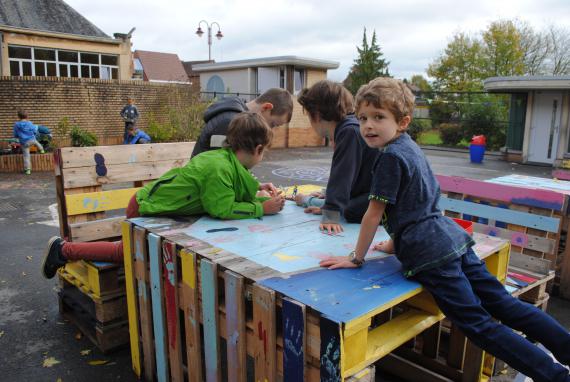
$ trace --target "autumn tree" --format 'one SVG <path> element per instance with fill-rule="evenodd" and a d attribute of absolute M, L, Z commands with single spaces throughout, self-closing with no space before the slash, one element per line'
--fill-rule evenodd
<path fill-rule="evenodd" d="M 521 43 L 521 34 L 512 20 L 499 20 L 491 23 L 486 31 L 482 32 L 482 62 L 484 66 L 482 73 L 483 77 L 506 76 L 513 76 L 525 74 L 524 58 L 524 54 Z"/>
<path fill-rule="evenodd" d="M 364 28 L 362 46 L 357 48 L 358 56 L 354 61 L 354 63 L 349 72 L 347 77 L 343 83 L 353 94 L 357 92 L 361 85 L 368 83 L 371 80 L 377 77 L 389 77 L 390 75 L 388 69 L 389 62 L 384 59 L 382 51 L 377 42 L 376 32 L 374 30 L 370 44 L 369 45 L 366 32 L 366 28 Z"/>
<path fill-rule="evenodd" d="M 416 74 L 411 77 L 407 82 L 416 87 L 421 91 L 424 92 L 428 92 L 432 91 L 432 87 L 428 80 L 423 76 L 419 74 Z"/>

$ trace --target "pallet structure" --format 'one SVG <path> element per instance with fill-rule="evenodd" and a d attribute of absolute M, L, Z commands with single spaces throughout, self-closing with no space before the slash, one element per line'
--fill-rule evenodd
<path fill-rule="evenodd" d="M 317 230 L 319 218 L 305 213 L 290 201 L 282 213 L 257 220 L 223 221 L 206 217 L 180 219 L 158 218 L 135 218 L 123 223 L 126 283 L 133 371 L 148 381 L 247 381 L 344 381 L 364 375 L 371 376 L 371 365 L 426 331 L 432 332 L 444 318 L 429 294 L 418 284 L 403 277 L 400 264 L 394 256 L 371 252 L 364 268 L 332 271 L 318 267 L 318 263 L 324 256 L 348 254 L 356 242 L 359 225 L 346 224 L 343 235 L 327 236 Z M 476 251 L 499 279 L 505 280 L 510 245 L 506 240 L 476 234 Z M 478 357 L 461 359 L 455 373 L 460 377 L 471 369 L 478 380 L 484 380 L 483 352 L 470 352 L 464 348 L 456 358 L 474 354 Z M 385 231 L 378 229 L 376 240 L 387 238 Z"/>
<path fill-rule="evenodd" d="M 133 194 L 145 183 L 157 178 L 170 168 L 183 165 L 188 161 L 194 143 L 166 143 L 162 144 L 60 148 L 54 152 L 55 178 L 61 235 L 66 241 L 81 242 L 104 240 L 118 240 L 121 236 L 121 223 L 124 219 L 124 210 Z M 62 315 L 74 324 L 105 353 L 128 343 L 128 323 L 126 311 L 124 272 L 122 264 L 77 261 L 69 263 L 58 271 L 60 281 L 59 304 Z"/>
<path fill-rule="evenodd" d="M 511 242 L 512 247 L 506 288 L 515 296 L 545 309 L 548 301 L 549 284 L 555 277 L 557 269 L 560 275 L 560 266 L 565 255 L 563 227 L 568 206 L 566 198 L 562 194 L 549 190 L 530 189 L 511 185 L 480 181 L 465 178 L 437 175 L 443 195 L 440 201 L 440 207 L 447 215 L 457 217 L 474 222 L 474 231 L 506 239 Z M 563 282 L 559 277 L 556 281 Z"/>

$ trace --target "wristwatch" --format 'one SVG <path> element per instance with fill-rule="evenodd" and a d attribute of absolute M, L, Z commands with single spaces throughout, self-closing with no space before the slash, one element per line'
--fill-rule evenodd
<path fill-rule="evenodd" d="M 354 249 L 353 251 L 350 252 L 348 256 L 349 257 L 349 261 L 358 267 L 361 267 L 365 262 L 364 257 L 363 259 L 359 259 L 356 257 L 356 253 Z"/>

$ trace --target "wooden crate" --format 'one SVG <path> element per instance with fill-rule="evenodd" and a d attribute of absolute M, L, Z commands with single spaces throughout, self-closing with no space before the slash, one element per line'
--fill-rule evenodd
<path fill-rule="evenodd" d="M 289 201 L 281 214 L 256 221 L 221 221 L 208 218 L 195 219 L 137 218 L 124 223 L 125 275 L 129 313 L 133 370 L 147 380 L 198 381 L 245 381 L 249 372 L 257 380 L 275 381 L 281 378 L 286 381 L 341 381 L 353 376 L 440 321 L 443 317 L 430 295 L 418 284 L 404 278 L 398 261 L 392 256 L 370 259 L 362 269 L 331 271 L 314 267 L 320 257 L 309 248 L 328 248 L 338 255 L 348 252 L 346 242 L 356 243 L 358 225 L 347 225 L 343 236 L 332 239 L 323 235 L 315 228 L 319 218 L 304 213 Z M 501 279 L 506 278 L 509 244 L 501 239 L 477 236 L 477 253 L 486 259 L 489 268 Z M 308 261 L 306 268 L 287 271 L 269 266 L 265 254 L 278 258 L 285 264 L 290 261 Z M 237 238 L 247 249 L 237 254 L 232 240 Z M 272 229 L 275 235 L 262 236 Z M 203 238 L 210 233 L 214 235 L 207 241 Z M 483 373 L 481 362 L 477 375 Z M 315 230 L 303 229 L 310 226 Z"/>
<path fill-rule="evenodd" d="M 54 151 L 55 177 L 61 235 L 66 241 L 81 242 L 121 239 L 121 223 L 124 219 L 123 212 L 132 196 L 144 184 L 157 178 L 171 168 L 186 164 L 194 146 L 193 142 L 156 144 L 83 147 L 68 147 Z M 60 294 L 60 304 L 63 314 L 78 326 L 102 351 L 108 351 L 121 345 L 128 336 L 126 317 L 124 270 L 122 264 L 82 261 L 70 262 L 57 272 L 62 285 L 73 285 L 80 293 L 64 288 Z M 102 316 L 121 318 L 122 324 L 101 322 Z"/>

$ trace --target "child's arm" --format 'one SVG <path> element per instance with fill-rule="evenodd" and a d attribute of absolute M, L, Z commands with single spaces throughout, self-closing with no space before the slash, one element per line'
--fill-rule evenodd
<path fill-rule="evenodd" d="M 363 261 L 375 235 L 385 209 L 385 203 L 377 200 L 370 200 L 368 208 L 362 220 L 361 226 L 358 239 L 354 253 L 355 253 L 354 257 L 358 260 L 362 260 Z M 330 269 L 347 268 L 354 268 L 359 267 L 346 256 L 341 256 L 339 257 L 332 257 L 322 260 L 319 265 Z"/>

